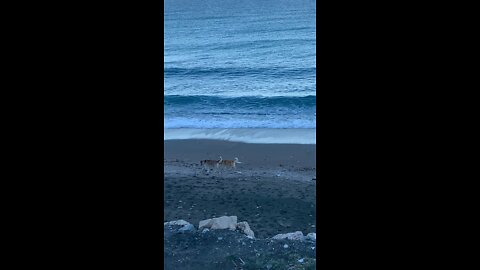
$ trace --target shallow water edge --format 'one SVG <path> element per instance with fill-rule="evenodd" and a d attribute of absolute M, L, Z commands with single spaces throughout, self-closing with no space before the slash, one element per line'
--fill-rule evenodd
<path fill-rule="evenodd" d="M 316 129 L 268 129 L 264 128 L 252 129 L 245 129 L 241 128 L 237 129 L 195 129 L 183 128 L 181 129 L 164 129 L 164 140 L 200 139 L 225 140 L 235 142 L 253 143 L 276 144 L 316 144 Z"/>

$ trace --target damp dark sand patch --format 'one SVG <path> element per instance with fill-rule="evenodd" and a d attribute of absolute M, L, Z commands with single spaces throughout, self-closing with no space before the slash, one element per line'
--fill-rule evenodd
<path fill-rule="evenodd" d="M 311 232 L 316 232 L 315 211 L 316 206 L 315 195 L 316 182 L 290 181 L 273 177 L 265 177 L 213 178 L 209 177 L 201 178 L 167 176 L 164 180 L 164 221 L 184 219 L 198 227 L 199 221 L 215 217 L 235 215 L 242 221 L 247 221 L 257 238 L 264 238 L 271 237 L 277 234 L 295 231 L 302 231 L 305 235 Z"/>

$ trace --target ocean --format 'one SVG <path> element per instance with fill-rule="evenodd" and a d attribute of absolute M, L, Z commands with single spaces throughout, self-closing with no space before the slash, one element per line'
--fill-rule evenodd
<path fill-rule="evenodd" d="M 315 143 L 316 123 L 316 6 L 315 0 L 247 0 L 164 0 L 164 131 L 166 139 L 191 138 L 206 138 L 268 143 Z"/>

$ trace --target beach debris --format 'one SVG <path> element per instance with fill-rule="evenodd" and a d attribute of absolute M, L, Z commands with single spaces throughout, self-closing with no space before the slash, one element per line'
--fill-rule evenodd
<path fill-rule="evenodd" d="M 226 229 L 235 230 L 236 228 L 237 220 L 237 216 L 221 216 L 223 217 L 214 218 L 200 221 L 199 224 L 199 229 L 205 228 L 214 229 Z"/>
<path fill-rule="evenodd" d="M 283 247 L 285 248 L 287 248 L 290 247 L 286 244 L 285 243 Z"/>
<path fill-rule="evenodd" d="M 304 258 L 302 258 L 298 260 L 299 263 L 303 263 L 304 262 Z"/>
<path fill-rule="evenodd" d="M 316 233 L 308 233 L 306 237 L 307 240 L 316 241 Z"/>
<path fill-rule="evenodd" d="M 202 230 L 202 233 L 205 233 L 209 231 L 209 230 L 210 229 L 206 228 Z"/>
<path fill-rule="evenodd" d="M 305 237 L 301 231 L 297 231 L 295 232 L 283 234 L 279 234 L 275 235 L 272 239 L 279 240 L 285 239 L 299 241 L 304 241 L 305 239 Z"/>
<path fill-rule="evenodd" d="M 244 221 L 236 224 L 236 228 L 238 229 L 250 238 L 254 238 L 254 232 L 250 229 L 249 224 L 245 221 Z"/>

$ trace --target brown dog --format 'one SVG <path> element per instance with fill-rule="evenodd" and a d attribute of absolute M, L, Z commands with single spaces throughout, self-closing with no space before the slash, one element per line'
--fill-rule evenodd
<path fill-rule="evenodd" d="M 200 161 L 200 165 L 204 166 L 204 168 L 208 170 L 208 169 L 213 168 L 218 168 L 220 163 L 224 160 L 222 158 L 220 155 L 220 160 L 202 160 Z"/>
<path fill-rule="evenodd" d="M 218 162 L 219 165 L 223 167 L 234 168 L 236 168 L 236 163 L 241 163 L 243 162 L 239 162 L 237 157 L 236 156 L 234 160 L 222 160 Z"/>

